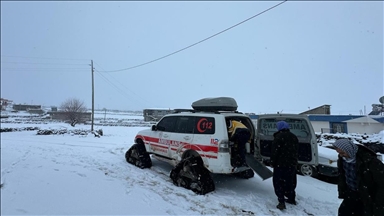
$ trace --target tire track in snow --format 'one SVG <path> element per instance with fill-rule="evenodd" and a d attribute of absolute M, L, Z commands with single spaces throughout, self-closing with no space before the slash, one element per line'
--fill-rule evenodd
<path fill-rule="evenodd" d="M 98 148 L 106 148 L 102 146 L 80 145 L 79 145 L 62 142 L 55 142 L 49 141 L 49 142 L 44 140 L 40 140 L 32 139 L 34 140 L 17 139 L 10 139 L 6 138 L 1 140 L 16 141 L 31 142 L 35 142 L 51 144 L 56 145 L 68 146 L 75 147 L 81 147 Z M 96 142 L 78 141 L 76 142 L 93 143 L 98 143 Z M 102 144 L 107 144 L 105 143 L 99 143 Z M 110 144 L 112 143 L 107 143 Z"/>
<path fill-rule="evenodd" d="M 190 203 L 189 209 L 199 214 L 211 214 L 215 215 L 219 212 L 223 212 L 223 208 L 224 209 L 226 213 L 224 214 L 237 215 L 250 215 L 246 212 L 235 205 L 228 205 L 222 204 L 220 205 L 222 208 L 217 208 L 217 205 L 212 205 L 211 199 L 216 196 L 214 192 L 204 195 L 198 195 L 193 192 L 182 187 L 179 187 L 173 184 L 173 183 L 169 176 L 171 166 L 167 164 L 169 168 L 169 170 L 163 166 L 161 166 L 164 162 L 156 160 L 152 158 L 153 162 L 153 166 L 149 169 L 141 169 L 134 166 L 130 164 L 126 163 L 129 166 L 145 173 L 144 181 L 138 181 L 138 183 L 155 193 L 162 197 L 163 200 L 176 206 L 180 205 L 180 203 Z M 159 184 L 159 178 L 164 181 Z M 148 175 L 147 171 L 152 175 Z M 146 187 L 151 186 L 153 187 Z"/>
<path fill-rule="evenodd" d="M 7 174 L 11 173 L 20 162 L 22 162 L 26 161 L 28 156 L 30 152 L 30 150 L 27 150 L 22 156 L 12 163 L 11 164 L 10 166 L 6 168 L 1 170 L 1 182 L 0 184 L 2 189 L 5 185 L 6 179 Z"/>
<path fill-rule="evenodd" d="M 115 164 L 113 162 L 104 160 L 97 160 L 94 158 L 89 158 L 89 165 L 93 164 L 93 167 L 97 167 L 97 169 L 110 177 L 117 179 L 122 179 L 126 180 L 125 184 L 127 184 L 126 193 L 130 193 L 132 189 L 138 186 L 151 192 L 147 194 L 156 194 L 162 198 L 166 202 L 171 203 L 175 206 L 179 206 L 180 202 L 192 203 L 192 207 L 187 207 L 198 214 L 215 214 L 221 209 L 212 208 L 206 205 L 204 199 L 202 202 L 201 198 L 206 196 L 198 195 L 191 191 L 184 188 L 175 186 L 169 176 L 170 171 L 163 167 L 157 166 L 164 162 L 153 160 L 154 164 L 150 169 L 141 169 L 126 162 L 124 156 L 126 149 L 119 147 L 121 148 L 109 149 L 106 152 L 117 157 L 119 162 Z M 240 212 L 231 210 L 231 214 L 237 214 Z M 150 202 L 151 198 L 147 198 L 147 202 Z M 180 201 L 181 198 L 184 201 Z M 172 212 L 171 208 L 169 211 Z"/>

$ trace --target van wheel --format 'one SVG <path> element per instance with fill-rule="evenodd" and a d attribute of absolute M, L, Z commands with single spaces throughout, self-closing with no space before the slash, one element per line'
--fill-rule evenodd
<path fill-rule="evenodd" d="M 175 185 L 189 189 L 193 191 L 197 194 L 203 195 L 210 192 L 215 190 L 215 186 L 213 181 L 208 170 L 204 166 L 201 157 L 194 156 L 190 156 L 180 161 L 171 171 L 170 176 L 172 180 Z"/>
<path fill-rule="evenodd" d="M 318 175 L 318 173 L 316 169 L 311 165 L 307 164 L 304 164 L 300 165 L 300 173 L 305 176 L 317 177 Z"/>
<path fill-rule="evenodd" d="M 125 153 L 125 157 L 127 162 L 136 166 L 142 169 L 146 168 L 150 168 L 152 166 L 152 162 L 150 157 L 148 153 L 146 151 L 144 144 L 138 144 L 140 143 L 132 145 L 132 147 Z"/>

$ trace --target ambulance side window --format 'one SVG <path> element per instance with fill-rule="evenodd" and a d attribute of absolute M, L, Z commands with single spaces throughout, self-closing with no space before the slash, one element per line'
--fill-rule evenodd
<path fill-rule="evenodd" d="M 190 116 L 179 116 L 176 125 L 175 132 L 180 133 L 188 133 L 192 134 L 194 132 L 195 118 L 196 117 Z"/>
<path fill-rule="evenodd" d="M 169 132 L 173 132 L 175 131 L 175 127 L 177 119 L 177 117 L 175 116 L 171 116 L 167 117 L 164 117 L 157 125 L 157 129 L 160 131 Z"/>
<path fill-rule="evenodd" d="M 194 130 L 194 134 L 214 134 L 215 132 L 215 118 L 211 117 L 195 117 Z"/>

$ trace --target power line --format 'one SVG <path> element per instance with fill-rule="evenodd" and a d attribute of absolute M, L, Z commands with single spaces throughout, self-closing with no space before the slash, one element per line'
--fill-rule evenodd
<path fill-rule="evenodd" d="M 109 74 L 114 80 L 129 91 L 134 95 L 138 97 L 139 99 L 144 101 L 145 103 L 150 104 L 152 103 L 150 103 L 142 98 L 142 97 L 138 95 L 123 84 L 116 79 L 116 78 Z M 115 85 L 109 80 L 104 76 L 101 78 L 104 78 L 109 82 L 115 87 L 119 89 L 120 91 L 126 93 L 123 91 Z M 102 70 L 103 69 L 100 65 L 95 62 L 95 64 L 99 66 Z M 97 71 L 102 77 L 102 75 L 99 71 L 95 69 L 95 71 Z"/>
<path fill-rule="evenodd" d="M 88 66 L 88 64 L 83 64 L 77 63 L 79 64 L 63 63 L 58 63 L 36 62 L 30 62 L 8 61 L 1 61 L 1 69 L 2 71 L 23 72 L 31 71 L 32 72 L 47 72 L 47 70 L 53 71 L 56 70 L 64 70 L 69 72 L 73 72 L 76 70 L 88 70 L 88 68 L 84 68 L 80 66 Z"/>
<path fill-rule="evenodd" d="M 33 64 L 48 65 L 88 65 L 86 64 L 73 64 L 57 63 L 41 63 L 25 62 L 11 62 L 1 61 L 2 65 L 3 63 L 6 64 Z"/>
<path fill-rule="evenodd" d="M 1 70 L 4 71 L 2 70 L 18 71 L 33 71 L 48 70 L 70 70 L 68 71 L 73 70 L 89 70 L 89 68 L 12 68 L 2 67 Z M 45 72 L 47 71 L 43 71 Z"/>
<path fill-rule="evenodd" d="M 15 56 L 1 55 L 1 57 L 5 57 L 18 58 L 22 58 L 37 59 L 48 59 L 63 60 L 81 61 L 90 61 L 90 59 L 80 59 L 64 58 L 60 58 L 44 57 L 36 57 L 20 56 Z"/>
<path fill-rule="evenodd" d="M 133 91 L 131 90 L 123 84 L 116 79 L 116 78 L 111 75 L 110 75 L 114 80 L 122 86 L 129 91 L 139 99 L 141 100 L 147 104 L 151 104 L 153 103 L 149 102 L 142 97 L 138 95 Z"/>
<path fill-rule="evenodd" d="M 109 74 L 114 80 L 129 91 L 136 96 L 142 100 L 143 100 L 147 103 L 150 104 L 149 102 L 144 100 L 141 96 L 138 95 L 127 87 L 114 77 L 113 76 Z M 104 70 L 100 65 L 95 62 L 95 64 L 99 66 L 100 68 Z M 101 71 L 96 71 L 99 72 Z"/>
<path fill-rule="evenodd" d="M 99 71 L 102 72 L 117 72 L 122 71 L 129 70 L 146 65 L 160 60 L 175 54 L 185 50 L 199 44 L 212 38 L 227 31 L 244 23 L 266 12 L 277 7 L 282 4 L 286 2 L 288 0 L 284 0 L 284 1 L 261 12 L 255 15 L 236 24 L 213 35 L 197 42 L 193 44 L 181 49 L 164 56 L 161 57 L 144 63 L 134 66 L 122 69 L 107 71 Z"/>
<path fill-rule="evenodd" d="M 100 75 L 102 79 L 103 79 L 108 83 L 110 84 L 118 90 L 122 95 L 127 96 L 129 97 L 126 98 L 131 99 L 128 95 L 126 93 L 113 83 L 101 73 L 99 71 L 95 70 L 96 71 L 98 75 Z M 140 103 L 139 100 L 138 102 Z"/>
<path fill-rule="evenodd" d="M 114 87 L 119 91 L 123 93 L 124 94 L 126 93 L 123 91 L 117 86 L 113 83 L 111 81 L 98 71 L 96 70 L 94 71 L 96 71 L 98 75 L 100 75 L 102 79 L 103 79 L 108 83 Z"/>

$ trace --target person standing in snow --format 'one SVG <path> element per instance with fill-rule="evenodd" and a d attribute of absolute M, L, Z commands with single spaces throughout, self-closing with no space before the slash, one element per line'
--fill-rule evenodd
<path fill-rule="evenodd" d="M 339 154 L 338 165 L 339 172 L 338 191 L 338 197 L 343 200 L 338 210 L 338 215 L 341 216 L 359 215 L 374 216 L 384 216 L 384 164 L 379 160 L 374 152 L 362 145 L 357 145 L 348 139 L 339 139 L 334 142 L 333 145 Z"/>
<path fill-rule="evenodd" d="M 248 141 L 250 144 L 250 140 L 251 134 L 249 130 L 244 124 L 239 121 L 235 120 L 229 120 L 227 123 L 228 128 L 229 140 L 233 142 L 234 142 L 235 148 L 237 155 L 234 155 L 235 159 L 237 157 L 235 161 L 235 166 L 238 167 L 247 166 L 245 156 L 245 146 Z"/>
<path fill-rule="evenodd" d="M 279 202 L 276 207 L 281 210 L 286 209 L 285 202 L 290 204 L 297 205 L 295 200 L 296 196 L 295 190 L 297 185 L 297 176 L 296 176 L 298 161 L 298 140 L 297 136 L 290 132 L 288 123 L 284 121 L 280 121 L 276 124 L 278 131 L 274 135 L 274 139 L 272 143 L 271 151 L 270 164 L 273 169 L 273 184 L 275 192 Z M 285 200 L 284 196 L 288 197 Z"/>

